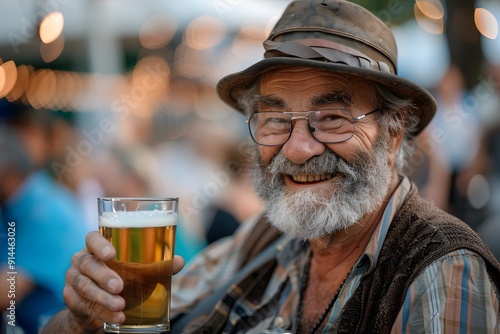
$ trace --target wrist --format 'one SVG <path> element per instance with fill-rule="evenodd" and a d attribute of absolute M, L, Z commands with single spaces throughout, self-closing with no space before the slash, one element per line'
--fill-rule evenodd
<path fill-rule="evenodd" d="M 67 333 L 76 334 L 104 334 L 104 329 L 102 324 L 96 328 L 94 329 L 90 329 L 86 327 L 83 327 L 75 318 L 73 314 L 73 313 L 66 309 L 67 313 L 66 311 L 67 322 L 69 326 L 67 329 Z"/>
<path fill-rule="evenodd" d="M 69 334 L 99 334 L 104 333 L 103 327 L 101 326 L 95 329 L 89 329 L 85 328 L 81 325 L 76 320 L 73 314 L 67 309 L 66 309 L 56 314 L 48 323 L 44 328 L 42 334 L 50 334 L 54 333 Z"/>

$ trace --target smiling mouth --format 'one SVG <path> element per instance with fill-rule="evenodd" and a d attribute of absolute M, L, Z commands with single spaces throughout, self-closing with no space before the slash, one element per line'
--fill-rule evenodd
<path fill-rule="evenodd" d="M 306 183 L 322 181 L 329 180 L 333 177 L 333 173 L 325 173 L 323 174 L 298 174 L 290 175 L 293 180 L 294 181 L 298 183 Z"/>

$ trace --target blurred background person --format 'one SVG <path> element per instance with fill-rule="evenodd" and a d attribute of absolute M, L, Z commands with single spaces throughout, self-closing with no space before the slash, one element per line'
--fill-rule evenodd
<path fill-rule="evenodd" d="M 478 174 L 476 173 L 477 185 L 468 192 L 473 196 L 479 197 L 480 204 L 484 211 L 484 219 L 478 227 L 478 232 L 497 258 L 500 259 L 500 216 L 500 63 L 498 64 L 490 64 L 491 84 L 488 89 L 492 96 L 486 100 L 482 110 L 484 129 L 484 134 L 480 151 L 475 161 L 477 166 Z"/>
<path fill-rule="evenodd" d="M 208 244 L 232 234 L 238 228 L 240 224 L 258 215 L 262 209 L 262 204 L 256 195 L 254 190 L 250 166 L 251 156 L 254 152 L 250 143 L 240 136 L 221 124 L 205 120 L 198 120 L 193 122 L 186 136 L 186 143 L 190 148 L 199 162 L 198 166 L 202 166 L 202 174 L 206 178 L 195 188 L 193 205 L 199 207 L 203 232 Z"/>
<path fill-rule="evenodd" d="M 438 104 L 438 111 L 426 130 L 426 136 L 420 140 L 427 140 L 429 144 L 434 146 L 429 163 L 428 179 L 425 186 L 422 190 L 424 197 L 432 201 L 441 208 L 470 223 L 472 228 L 477 228 L 481 219 L 477 217 L 471 217 L 471 211 L 467 199 L 466 185 L 469 181 L 468 171 L 478 153 L 483 132 L 477 105 L 470 105 L 465 102 L 472 93 L 466 89 L 463 75 L 455 65 L 450 66 L 438 84 L 435 93 Z M 440 135 L 433 138 L 430 134 L 436 134 Z"/>
<path fill-rule="evenodd" d="M 253 186 L 252 171 L 250 167 L 250 154 L 243 144 L 238 148 L 238 140 L 236 143 L 228 141 L 223 144 L 219 148 L 222 154 L 222 160 L 220 161 L 219 170 L 225 173 L 229 178 L 226 186 L 221 193 L 206 209 L 205 220 L 204 224 L 206 231 L 205 235 L 208 245 L 220 239 L 233 234 L 236 229 L 242 224 L 251 219 L 256 218 L 263 208 L 262 202 L 257 197 Z"/>
<path fill-rule="evenodd" d="M 0 258 L 0 306 L 3 312 L 13 299 L 15 303 L 16 326 L 23 329 L 26 334 L 37 333 L 47 318 L 63 307 L 62 291 L 64 286 L 65 272 L 70 265 L 72 253 L 84 245 L 84 237 L 87 232 L 81 207 L 78 201 L 70 190 L 52 178 L 45 165 L 49 150 L 48 138 L 44 122 L 33 122 L 29 114 L 38 112 L 25 107 L 3 104 L 1 111 L 3 119 L 0 125 L 0 220 L 1 227 L 0 238 L 1 251 Z M 15 225 L 14 269 L 8 267 L 8 247 L 7 240 L 9 223 Z M 15 297 L 8 298 L 9 283 L 6 276 L 15 271 Z"/>

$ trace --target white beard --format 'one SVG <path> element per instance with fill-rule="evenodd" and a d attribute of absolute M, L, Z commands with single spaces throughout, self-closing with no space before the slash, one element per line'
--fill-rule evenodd
<path fill-rule="evenodd" d="M 332 234 L 356 224 L 366 214 L 372 212 L 381 204 L 387 193 L 391 178 L 391 171 L 387 164 L 389 152 L 385 141 L 377 140 L 373 154 L 358 151 L 354 163 L 349 163 L 329 149 L 321 156 L 313 157 L 304 164 L 298 165 L 291 162 L 279 151 L 268 166 L 260 166 L 255 169 L 255 185 L 257 193 L 264 202 L 268 219 L 276 227 L 284 233 L 293 237 L 306 240 L 315 239 Z M 283 187 L 283 175 L 300 174 L 317 174 L 328 173 L 338 174 L 341 176 L 326 182 L 332 182 L 331 191 L 324 191 L 320 193 L 314 188 L 295 191 L 289 191 Z"/>

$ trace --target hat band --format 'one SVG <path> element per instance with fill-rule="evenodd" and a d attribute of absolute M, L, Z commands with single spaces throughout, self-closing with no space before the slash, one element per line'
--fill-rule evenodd
<path fill-rule="evenodd" d="M 263 56 L 266 58 L 271 58 L 284 55 L 306 59 L 311 59 L 324 60 L 335 63 L 342 63 L 350 66 L 368 69 L 395 74 L 395 69 L 384 62 L 374 60 L 359 51 L 335 42 L 321 39 L 303 39 L 284 43 L 267 40 L 264 44 L 266 51 Z"/>

